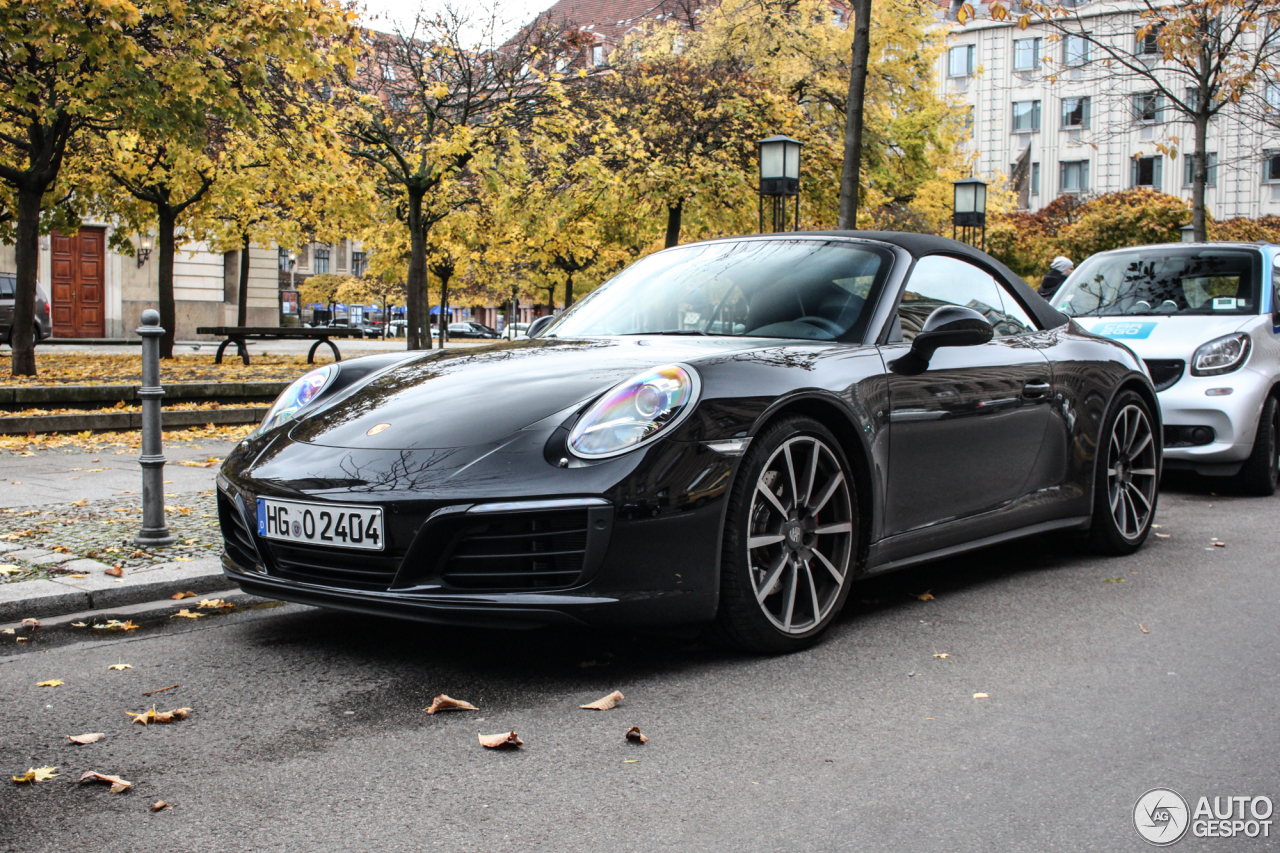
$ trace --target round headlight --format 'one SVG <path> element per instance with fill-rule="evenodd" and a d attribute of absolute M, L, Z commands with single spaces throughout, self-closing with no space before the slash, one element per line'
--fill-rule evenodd
<path fill-rule="evenodd" d="M 313 370 L 291 383 L 268 410 L 257 431 L 261 434 L 289 419 L 313 401 L 327 386 L 338 372 L 334 364 L 329 364 Z"/>
<path fill-rule="evenodd" d="M 568 440 L 569 449 L 579 458 L 594 459 L 604 458 L 627 452 L 655 440 L 662 431 L 675 425 L 692 407 L 698 392 L 697 374 L 692 368 L 674 363 L 649 370 L 613 388 L 588 408 L 571 431 Z"/>

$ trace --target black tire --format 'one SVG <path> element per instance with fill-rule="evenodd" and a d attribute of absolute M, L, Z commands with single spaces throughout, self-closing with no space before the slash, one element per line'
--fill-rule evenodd
<path fill-rule="evenodd" d="M 1236 476 L 1236 485 L 1246 494 L 1256 496 L 1269 496 L 1274 495 L 1280 482 L 1280 408 L 1275 397 L 1269 395 L 1262 408 L 1254 444 L 1250 455 Z"/>
<path fill-rule="evenodd" d="M 821 423 L 804 417 L 788 417 L 769 426 L 754 438 L 743 458 L 729 498 L 722 551 L 720 601 L 712 635 L 722 643 L 740 650 L 773 654 L 797 651 L 812 646 L 839 615 L 851 587 L 859 533 L 857 495 L 849 464 L 837 440 Z"/>
<path fill-rule="evenodd" d="M 1137 550 L 1148 536 L 1155 516 L 1158 496 L 1159 464 L 1153 418 L 1146 402 L 1136 392 L 1123 391 L 1113 400 L 1100 434 L 1095 463 L 1093 518 L 1089 536 L 1091 545 L 1096 552 L 1107 555 L 1127 555 Z"/>

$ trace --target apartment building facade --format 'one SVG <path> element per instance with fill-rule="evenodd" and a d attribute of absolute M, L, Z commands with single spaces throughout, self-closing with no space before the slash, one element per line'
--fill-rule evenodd
<path fill-rule="evenodd" d="M 1118 67 L 1098 45 L 1044 23 L 1032 23 L 1023 31 L 1012 20 L 994 21 L 983 4 L 965 26 L 955 21 L 955 5 L 941 15 L 949 29 L 948 48 L 937 65 L 939 88 L 967 105 L 968 144 L 975 155 L 975 175 L 991 180 L 1005 175 L 1018 194 L 1020 208 L 1035 211 L 1064 194 L 1099 194 L 1142 186 L 1190 199 L 1193 124 L 1147 81 Z M 1264 83 L 1250 97 L 1221 111 L 1209 124 L 1207 208 L 1216 219 L 1280 214 L 1280 128 L 1268 108 L 1280 107 L 1280 85 Z M 1172 91 L 1191 98 L 1187 85 L 1162 59 L 1154 34 L 1139 38 L 1140 6 L 1130 2 L 1081 3 L 1073 10 L 1081 30 L 1129 54 L 1144 68 L 1152 68 Z M 1258 42 L 1267 37 L 1264 31 L 1245 36 Z"/>

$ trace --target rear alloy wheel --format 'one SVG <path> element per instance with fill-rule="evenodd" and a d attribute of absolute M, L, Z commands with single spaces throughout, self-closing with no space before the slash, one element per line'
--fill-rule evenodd
<path fill-rule="evenodd" d="M 1105 425 L 1098 450 L 1093 520 L 1090 537 L 1095 548 L 1105 554 L 1122 555 L 1131 553 L 1139 548 L 1148 536 L 1156 509 L 1158 478 L 1157 443 L 1148 406 L 1135 392 L 1122 392 L 1114 403 Z"/>
<path fill-rule="evenodd" d="M 746 650 L 775 653 L 797 650 L 812 644 L 839 612 L 848 593 L 852 561 L 857 541 L 857 505 L 851 473 L 836 440 L 821 424 L 803 417 L 781 421 L 756 438 L 743 460 L 730 503 L 726 531 L 717 632 L 732 645 Z"/>
<path fill-rule="evenodd" d="M 1275 397 L 1269 396 L 1264 403 L 1258 425 L 1255 441 L 1250 455 L 1237 476 L 1237 484 L 1247 494 L 1257 496 L 1269 496 L 1274 494 L 1280 481 L 1280 408 Z"/>

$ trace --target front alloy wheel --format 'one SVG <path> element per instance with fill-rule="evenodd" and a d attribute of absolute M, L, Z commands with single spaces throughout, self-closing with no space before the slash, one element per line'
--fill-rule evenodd
<path fill-rule="evenodd" d="M 1094 518 L 1091 535 L 1095 545 L 1104 553 L 1127 554 L 1137 549 L 1147 537 L 1155 512 L 1158 481 L 1157 443 L 1146 403 L 1136 394 L 1126 391 L 1116 402 L 1103 434 L 1103 441 L 1098 450 L 1099 466 Z"/>
<path fill-rule="evenodd" d="M 758 651 L 788 651 L 808 645 L 833 619 L 847 595 L 850 569 L 856 545 L 857 509 L 850 473 L 835 438 L 817 422 L 797 418 L 784 421 L 757 437 L 743 462 L 730 507 L 731 518 L 726 527 L 726 564 L 722 570 L 722 595 L 718 626 L 721 634 L 735 646 Z"/>

